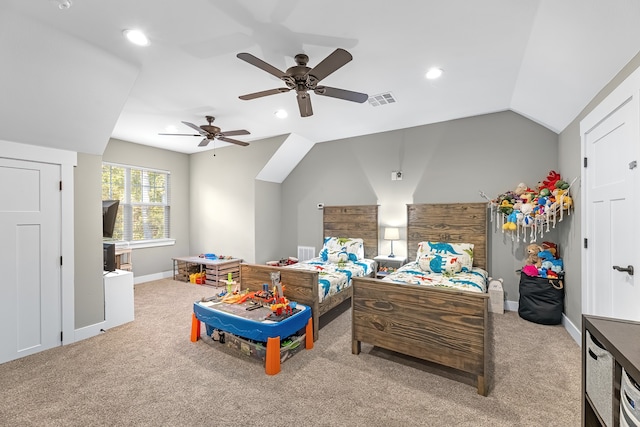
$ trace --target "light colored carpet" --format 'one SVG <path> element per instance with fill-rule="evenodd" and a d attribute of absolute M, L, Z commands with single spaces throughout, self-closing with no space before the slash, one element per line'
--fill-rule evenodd
<path fill-rule="evenodd" d="M 189 341 L 192 303 L 202 297 L 214 295 L 213 288 L 166 279 L 137 285 L 135 289 L 135 321 L 112 329 L 96 337 L 0 365 L 0 425 L 9 426 L 424 426 L 580 426 L 580 350 L 562 326 L 542 326 L 525 321 L 513 312 L 492 315 L 494 331 L 493 370 L 488 397 L 478 396 L 470 378 L 364 344 L 360 355 L 351 354 L 351 311 L 347 303 L 322 318 L 319 339 L 312 350 L 303 350 L 284 363 L 279 375 L 267 376 L 261 363 L 235 353 L 207 337 L 195 343 Z"/>

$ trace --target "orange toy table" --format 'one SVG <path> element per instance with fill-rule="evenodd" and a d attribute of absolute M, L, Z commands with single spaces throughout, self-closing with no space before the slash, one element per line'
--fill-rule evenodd
<path fill-rule="evenodd" d="M 196 342 L 200 337 L 200 321 L 206 325 L 208 336 L 216 329 L 231 333 L 243 338 L 266 343 L 266 353 L 265 370 L 267 374 L 274 375 L 280 372 L 280 339 L 288 337 L 305 328 L 305 349 L 313 349 L 313 332 L 311 314 L 311 309 L 307 306 L 300 304 L 296 305 L 297 312 L 282 320 L 276 321 L 264 319 L 271 312 L 266 306 L 250 311 L 246 309 L 250 304 L 228 304 L 223 302 L 213 301 L 204 302 L 198 301 L 193 304 L 191 335 L 191 341 Z"/>

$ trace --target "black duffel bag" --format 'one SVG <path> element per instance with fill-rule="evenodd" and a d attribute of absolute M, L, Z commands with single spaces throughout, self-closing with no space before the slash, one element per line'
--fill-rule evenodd
<path fill-rule="evenodd" d="M 563 276 L 561 275 L 556 279 L 529 276 L 521 272 L 519 287 L 519 303 L 518 312 L 521 318 L 536 323 L 548 325 L 560 324 L 562 321 L 562 316 L 564 309 L 564 295 Z"/>

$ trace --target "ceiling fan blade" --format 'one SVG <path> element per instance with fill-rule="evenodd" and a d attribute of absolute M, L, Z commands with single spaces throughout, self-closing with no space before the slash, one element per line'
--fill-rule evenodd
<path fill-rule="evenodd" d="M 195 130 L 202 136 L 206 136 L 207 134 L 207 132 L 202 129 L 198 126 L 192 123 L 186 122 L 187 121 L 182 121 L 182 123 L 190 127 Z"/>
<path fill-rule="evenodd" d="M 274 89 L 253 93 L 240 96 L 239 97 L 240 99 L 245 100 L 249 100 L 257 98 L 287 92 L 291 89 L 287 88 L 276 88 L 278 89 Z"/>
<path fill-rule="evenodd" d="M 314 91 L 315 94 L 337 98 L 351 101 L 360 103 L 364 103 L 370 97 L 366 94 L 337 88 L 322 86 L 318 86 Z"/>
<path fill-rule="evenodd" d="M 227 142 L 242 146 L 248 146 L 249 144 L 249 143 L 233 139 L 224 137 L 225 136 L 220 136 L 216 139 Z"/>
<path fill-rule="evenodd" d="M 238 58 L 247 62 L 250 64 L 255 66 L 271 74 L 280 79 L 286 75 L 284 72 L 271 65 L 249 53 L 238 53 L 237 56 Z"/>
<path fill-rule="evenodd" d="M 208 145 L 210 140 L 206 138 L 205 138 L 197 145 L 200 147 L 204 147 Z"/>
<path fill-rule="evenodd" d="M 301 117 L 308 117 L 313 115 L 313 112 L 309 95 L 305 92 L 298 92 L 297 97 L 298 104 L 300 112 Z"/>
<path fill-rule="evenodd" d="M 249 135 L 250 133 L 249 131 L 245 130 L 235 130 L 231 131 L 227 131 L 221 132 L 220 133 L 219 135 L 222 137 L 228 136 L 245 135 Z"/>
<path fill-rule="evenodd" d="M 338 48 L 307 73 L 309 75 L 315 77 L 316 81 L 320 81 L 353 59 L 352 55 L 344 49 Z"/>
<path fill-rule="evenodd" d="M 160 133 L 157 135 L 172 136 L 203 136 L 199 134 L 176 134 L 164 133 Z"/>

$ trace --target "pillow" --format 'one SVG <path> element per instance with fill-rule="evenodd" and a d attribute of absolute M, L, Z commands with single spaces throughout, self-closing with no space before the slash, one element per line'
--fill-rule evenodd
<path fill-rule="evenodd" d="M 457 255 L 440 255 L 431 253 L 421 255 L 418 261 L 420 268 L 424 271 L 443 274 L 454 274 L 462 271 L 462 265 Z"/>
<path fill-rule="evenodd" d="M 357 261 L 364 258 L 364 250 L 363 239 L 358 238 L 325 237 L 323 248 L 320 253 L 321 258 L 325 261 L 334 262 L 329 259 L 329 254 L 332 254 L 332 257 L 336 257 L 336 253 L 342 252 L 346 252 L 349 261 Z"/>
<path fill-rule="evenodd" d="M 472 270 L 473 262 L 473 254 L 474 244 L 470 243 L 456 243 L 436 242 L 427 241 L 419 243 L 417 252 L 416 261 L 419 261 L 421 256 L 427 254 L 433 254 L 442 256 L 451 255 L 456 256 L 462 267 L 462 271 L 468 272 Z"/>
<path fill-rule="evenodd" d="M 327 251 L 327 261 L 331 263 L 339 263 L 349 261 L 357 261 L 357 259 L 352 259 L 356 257 L 355 256 L 354 254 L 350 254 L 344 251 Z"/>

